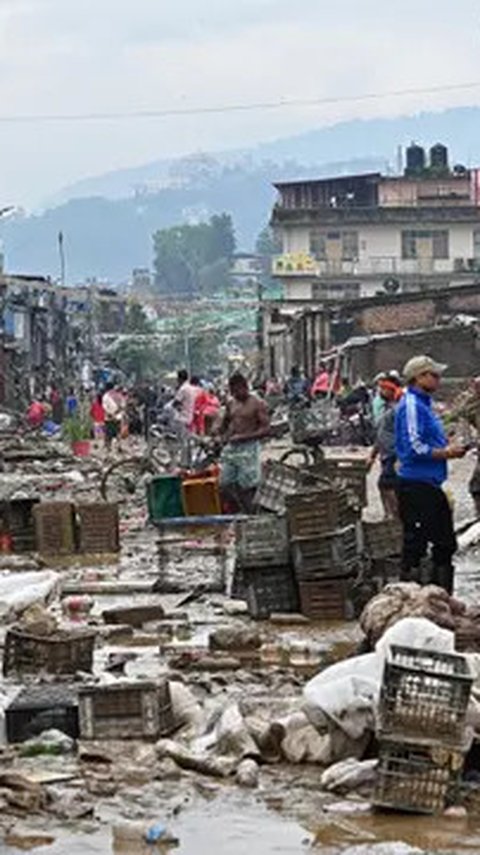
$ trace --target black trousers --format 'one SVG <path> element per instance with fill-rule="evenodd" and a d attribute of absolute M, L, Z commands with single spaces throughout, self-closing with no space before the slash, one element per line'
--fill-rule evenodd
<path fill-rule="evenodd" d="M 428 546 L 432 545 L 433 581 L 451 592 L 453 585 L 453 575 L 452 558 L 457 548 L 451 509 L 446 496 L 442 489 L 422 482 L 403 481 L 399 478 L 398 489 L 399 512 L 404 532 L 402 562 L 403 578 L 407 579 L 412 577 L 412 572 L 419 568 L 421 560 L 427 555 Z"/>

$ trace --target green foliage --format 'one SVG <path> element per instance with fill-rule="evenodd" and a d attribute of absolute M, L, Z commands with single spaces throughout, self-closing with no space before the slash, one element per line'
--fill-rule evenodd
<path fill-rule="evenodd" d="M 128 306 L 124 325 L 124 332 L 130 334 L 148 334 L 153 332 L 153 325 L 148 319 L 143 308 L 139 303 L 133 302 Z"/>
<path fill-rule="evenodd" d="M 90 439 L 92 426 L 90 418 L 83 418 L 78 415 L 67 418 L 62 425 L 62 433 L 67 440 L 71 443 L 78 442 Z"/>
<path fill-rule="evenodd" d="M 117 368 L 121 371 L 129 378 L 136 381 L 155 378 L 159 372 L 159 368 L 160 352 L 158 344 L 154 339 L 146 337 L 137 339 L 133 338 L 121 339 L 110 352 L 111 359 L 113 360 Z"/>
<path fill-rule="evenodd" d="M 211 217 L 208 223 L 201 223 L 197 225 L 184 225 L 158 231 L 154 235 L 154 263 L 157 287 L 164 293 L 188 296 L 202 291 L 202 287 L 207 289 L 207 293 L 216 288 L 211 286 L 207 270 L 221 260 L 228 261 L 235 250 L 235 239 L 232 218 L 226 213 Z"/>
<path fill-rule="evenodd" d="M 277 233 L 267 224 L 258 235 L 255 246 L 255 250 L 258 255 L 269 258 L 282 252 L 282 246 L 281 239 Z"/>

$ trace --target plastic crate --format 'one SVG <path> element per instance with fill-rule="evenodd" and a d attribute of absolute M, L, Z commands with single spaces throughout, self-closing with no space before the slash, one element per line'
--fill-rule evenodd
<path fill-rule="evenodd" d="M 385 664 L 379 704 L 379 729 L 382 734 L 391 734 L 419 738 L 439 739 L 446 743 L 456 745 L 463 744 L 466 715 L 473 679 L 467 659 L 460 655 L 442 653 L 392 645 Z"/>
<path fill-rule="evenodd" d="M 302 581 L 298 583 L 301 613 L 312 620 L 348 620 L 353 618 L 353 607 L 349 597 L 351 580 L 343 578 L 329 578 L 315 581 Z"/>
<path fill-rule="evenodd" d="M 315 581 L 326 576 L 350 576 L 354 572 L 358 559 L 358 542 L 356 526 L 349 526 L 334 533 L 315 538 L 303 538 L 293 540 L 291 544 L 295 574 L 298 581 Z"/>
<path fill-rule="evenodd" d="M 76 690 L 66 684 L 58 685 L 53 685 L 29 687 L 22 690 L 5 711 L 7 739 L 8 743 L 19 743 L 36 736 L 47 730 L 56 729 L 76 740 L 79 735 L 78 698 Z"/>
<path fill-rule="evenodd" d="M 367 505 L 367 484 L 368 464 L 366 460 L 360 460 L 346 457 L 334 460 L 327 459 L 326 465 L 328 474 L 331 478 L 344 483 L 355 495 L 363 508 Z"/>
<path fill-rule="evenodd" d="M 209 516 L 221 514 L 221 505 L 218 478 L 214 477 L 205 477 L 201 478 L 193 478 L 183 480 L 182 487 L 182 498 L 183 508 L 185 516 Z"/>
<path fill-rule="evenodd" d="M 3 658 L 3 675 L 8 676 L 12 671 L 21 674 L 36 674 L 40 671 L 44 671 L 54 674 L 74 674 L 78 671 L 92 671 L 93 657 L 96 634 L 93 630 L 71 631 L 60 631 L 50 636 L 37 636 L 17 627 L 13 627 L 7 631 L 4 647 Z"/>
<path fill-rule="evenodd" d="M 58 555 L 75 553 L 75 524 L 74 505 L 69 502 L 50 502 L 36 505 L 33 510 L 35 522 L 37 548 L 40 553 Z"/>
<path fill-rule="evenodd" d="M 449 749 L 439 744 L 408 742 L 382 741 L 380 745 L 376 784 L 373 802 L 374 806 L 407 812 L 425 814 L 435 814 L 443 812 L 448 802 L 454 800 L 464 760 L 462 752 Z"/>
<path fill-rule="evenodd" d="M 152 682 L 122 683 L 106 686 L 81 688 L 79 694 L 79 710 L 80 732 L 83 739 L 155 739 L 163 735 L 170 735 L 175 728 L 168 681 L 164 681 L 160 686 Z"/>
<path fill-rule="evenodd" d="M 403 546 L 403 529 L 401 523 L 394 520 L 384 520 L 377 522 L 369 522 L 363 523 L 363 532 L 365 552 L 368 557 L 376 561 L 393 557 L 401 554 Z"/>
<path fill-rule="evenodd" d="M 253 567 L 263 565 L 274 565 L 289 564 L 289 548 L 286 518 L 265 514 L 237 521 L 235 530 L 236 538 L 236 550 L 237 562 L 240 567 Z"/>
<path fill-rule="evenodd" d="M 291 566 L 280 565 L 275 567 L 269 566 L 245 569 L 244 574 L 246 597 L 249 613 L 254 619 L 268 619 L 272 613 L 293 613 L 298 612 L 298 593 Z"/>
<path fill-rule="evenodd" d="M 39 503 L 39 499 L 19 499 L 2 502 L 0 502 L 0 517 L 4 524 L 6 530 L 12 538 L 14 552 L 19 553 L 33 552 L 36 548 L 35 523 L 33 513 L 34 506 Z"/>
<path fill-rule="evenodd" d="M 268 461 L 263 465 L 262 479 L 255 497 L 255 504 L 265 510 L 280 514 L 285 513 L 285 503 L 286 497 L 308 487 L 314 486 L 317 480 L 315 476 L 303 470 L 275 461 Z"/>
<path fill-rule="evenodd" d="M 322 535 L 326 535 L 352 524 L 355 520 L 355 515 L 352 511 L 346 492 L 332 489 L 326 488 L 325 489 L 306 492 L 298 492 L 285 498 L 290 538 L 317 538 Z"/>
<path fill-rule="evenodd" d="M 175 518 L 182 517 L 184 513 L 182 499 L 182 482 L 180 476 L 163 475 L 152 477 L 147 486 L 147 498 L 149 517 L 150 521 L 156 522 L 166 518 Z"/>
<path fill-rule="evenodd" d="M 93 503 L 91 504 L 78 504 L 77 509 L 79 524 L 79 547 L 81 552 L 94 554 L 118 552 L 120 548 L 119 533 L 119 510 L 117 504 L 105 503 Z"/>

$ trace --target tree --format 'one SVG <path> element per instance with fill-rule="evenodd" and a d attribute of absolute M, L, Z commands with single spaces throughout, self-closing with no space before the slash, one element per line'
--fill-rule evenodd
<path fill-rule="evenodd" d="M 142 306 L 138 303 L 134 302 L 128 306 L 124 325 L 124 332 L 128 334 L 148 334 L 153 332 L 153 325 L 148 319 Z"/>
<path fill-rule="evenodd" d="M 155 340 L 146 338 L 142 339 L 128 338 L 119 340 L 109 352 L 118 369 L 122 371 L 127 377 L 137 382 L 157 376 L 160 356 L 160 350 L 158 345 Z"/>
<path fill-rule="evenodd" d="M 282 250 L 282 244 L 280 236 L 268 225 L 266 225 L 259 234 L 256 241 L 255 250 L 258 255 L 270 258 L 275 255 L 281 254 Z"/>
<path fill-rule="evenodd" d="M 230 215 L 224 214 L 212 216 L 209 221 L 195 225 L 184 225 L 158 231 L 154 235 L 154 264 L 157 286 L 163 293 L 190 296 L 202 290 L 202 286 L 208 285 L 208 275 L 201 276 L 203 271 L 221 260 L 229 261 L 235 249 L 235 239 L 232 219 Z"/>

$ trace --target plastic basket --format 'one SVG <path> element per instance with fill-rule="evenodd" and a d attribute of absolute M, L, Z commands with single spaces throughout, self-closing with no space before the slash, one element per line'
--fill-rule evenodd
<path fill-rule="evenodd" d="M 147 485 L 147 498 L 149 517 L 152 522 L 160 521 L 165 518 L 174 518 L 183 517 L 184 513 L 182 498 L 182 482 L 180 476 L 160 475 L 151 479 Z"/>
<path fill-rule="evenodd" d="M 334 533 L 320 537 L 295 539 L 291 545 L 295 574 L 298 581 L 311 581 L 328 576 L 349 576 L 353 573 L 358 560 L 358 543 L 356 526 L 349 526 Z"/>
<path fill-rule="evenodd" d="M 443 812 L 449 800 L 453 800 L 459 784 L 460 773 L 463 766 L 463 753 L 435 744 L 428 745 L 422 743 L 385 741 L 380 743 L 379 762 L 373 804 L 379 807 L 420 814 L 435 814 Z"/>
<path fill-rule="evenodd" d="M 403 545 L 403 529 L 401 523 L 394 520 L 384 520 L 379 522 L 369 522 L 363 523 L 363 532 L 365 552 L 368 557 L 376 561 L 393 557 L 401 554 Z"/>
<path fill-rule="evenodd" d="M 185 516 L 209 516 L 221 514 L 221 506 L 218 479 L 214 477 L 197 478 L 185 479 L 182 484 L 182 500 Z"/>
<path fill-rule="evenodd" d="M 8 630 L 5 640 L 3 662 L 3 673 L 5 677 L 12 672 L 23 674 L 31 673 L 35 674 L 42 670 L 54 674 L 73 674 L 79 671 L 92 671 L 93 657 L 96 633 L 90 630 L 70 632 L 60 631 L 50 636 L 38 636 L 25 631 L 20 628 L 15 627 Z"/>
<path fill-rule="evenodd" d="M 82 504 L 76 506 L 79 520 L 79 543 L 81 552 L 94 554 L 101 553 L 114 553 L 120 550 L 119 531 L 119 513 L 118 504 L 100 503 Z"/>
<path fill-rule="evenodd" d="M 45 554 L 53 554 L 58 555 L 75 553 L 75 526 L 74 505 L 69 502 L 50 502 L 36 505 L 33 510 L 35 522 L 36 537 L 38 552 Z"/>
<path fill-rule="evenodd" d="M 349 598 L 350 580 L 343 578 L 329 578 L 315 581 L 303 581 L 298 583 L 301 613 L 312 620 L 347 620 L 353 618 L 353 608 Z"/>
<path fill-rule="evenodd" d="M 235 529 L 236 541 L 236 556 L 239 567 L 253 567 L 263 565 L 275 565 L 288 564 L 289 558 L 289 548 L 286 518 L 265 514 L 263 515 L 237 521 Z"/>
<path fill-rule="evenodd" d="M 467 660 L 463 656 L 396 646 L 392 646 L 385 664 L 379 706 L 379 729 L 382 734 L 404 735 L 418 738 L 439 739 L 448 744 L 459 745 L 463 742 L 466 716 L 473 679 Z"/>
<path fill-rule="evenodd" d="M 367 483 L 368 465 L 365 460 L 351 459 L 347 457 L 335 460 L 327 460 L 327 472 L 331 478 L 344 483 L 356 496 L 362 507 L 367 506 Z"/>
<path fill-rule="evenodd" d="M 317 538 L 322 535 L 326 535 L 350 525 L 355 520 L 355 516 L 352 512 L 346 493 L 338 490 L 326 488 L 321 490 L 314 490 L 307 492 L 298 492 L 286 498 L 287 514 L 290 538 Z"/>
<path fill-rule="evenodd" d="M 282 565 L 274 567 L 249 568 L 244 570 L 244 576 L 246 599 L 250 615 L 256 619 L 268 619 L 272 613 L 293 613 L 298 612 L 298 592 L 290 565 Z"/>
<path fill-rule="evenodd" d="M 47 730 L 56 729 L 76 740 L 79 735 L 78 710 L 78 699 L 76 690 L 67 685 L 54 685 L 44 686 L 34 686 L 23 689 L 5 711 L 7 737 L 8 743 L 19 743 L 36 736 Z"/>
<path fill-rule="evenodd" d="M 255 497 L 255 504 L 265 510 L 281 514 L 285 512 L 285 501 L 286 497 L 298 491 L 315 485 L 317 478 L 304 470 L 275 461 L 267 461 L 263 466 L 262 479 Z"/>
<path fill-rule="evenodd" d="M 162 735 L 170 735 L 175 728 L 168 681 L 164 681 L 160 686 L 152 682 L 124 683 L 109 686 L 80 688 L 79 704 L 80 732 L 83 739 L 155 739 Z"/>

